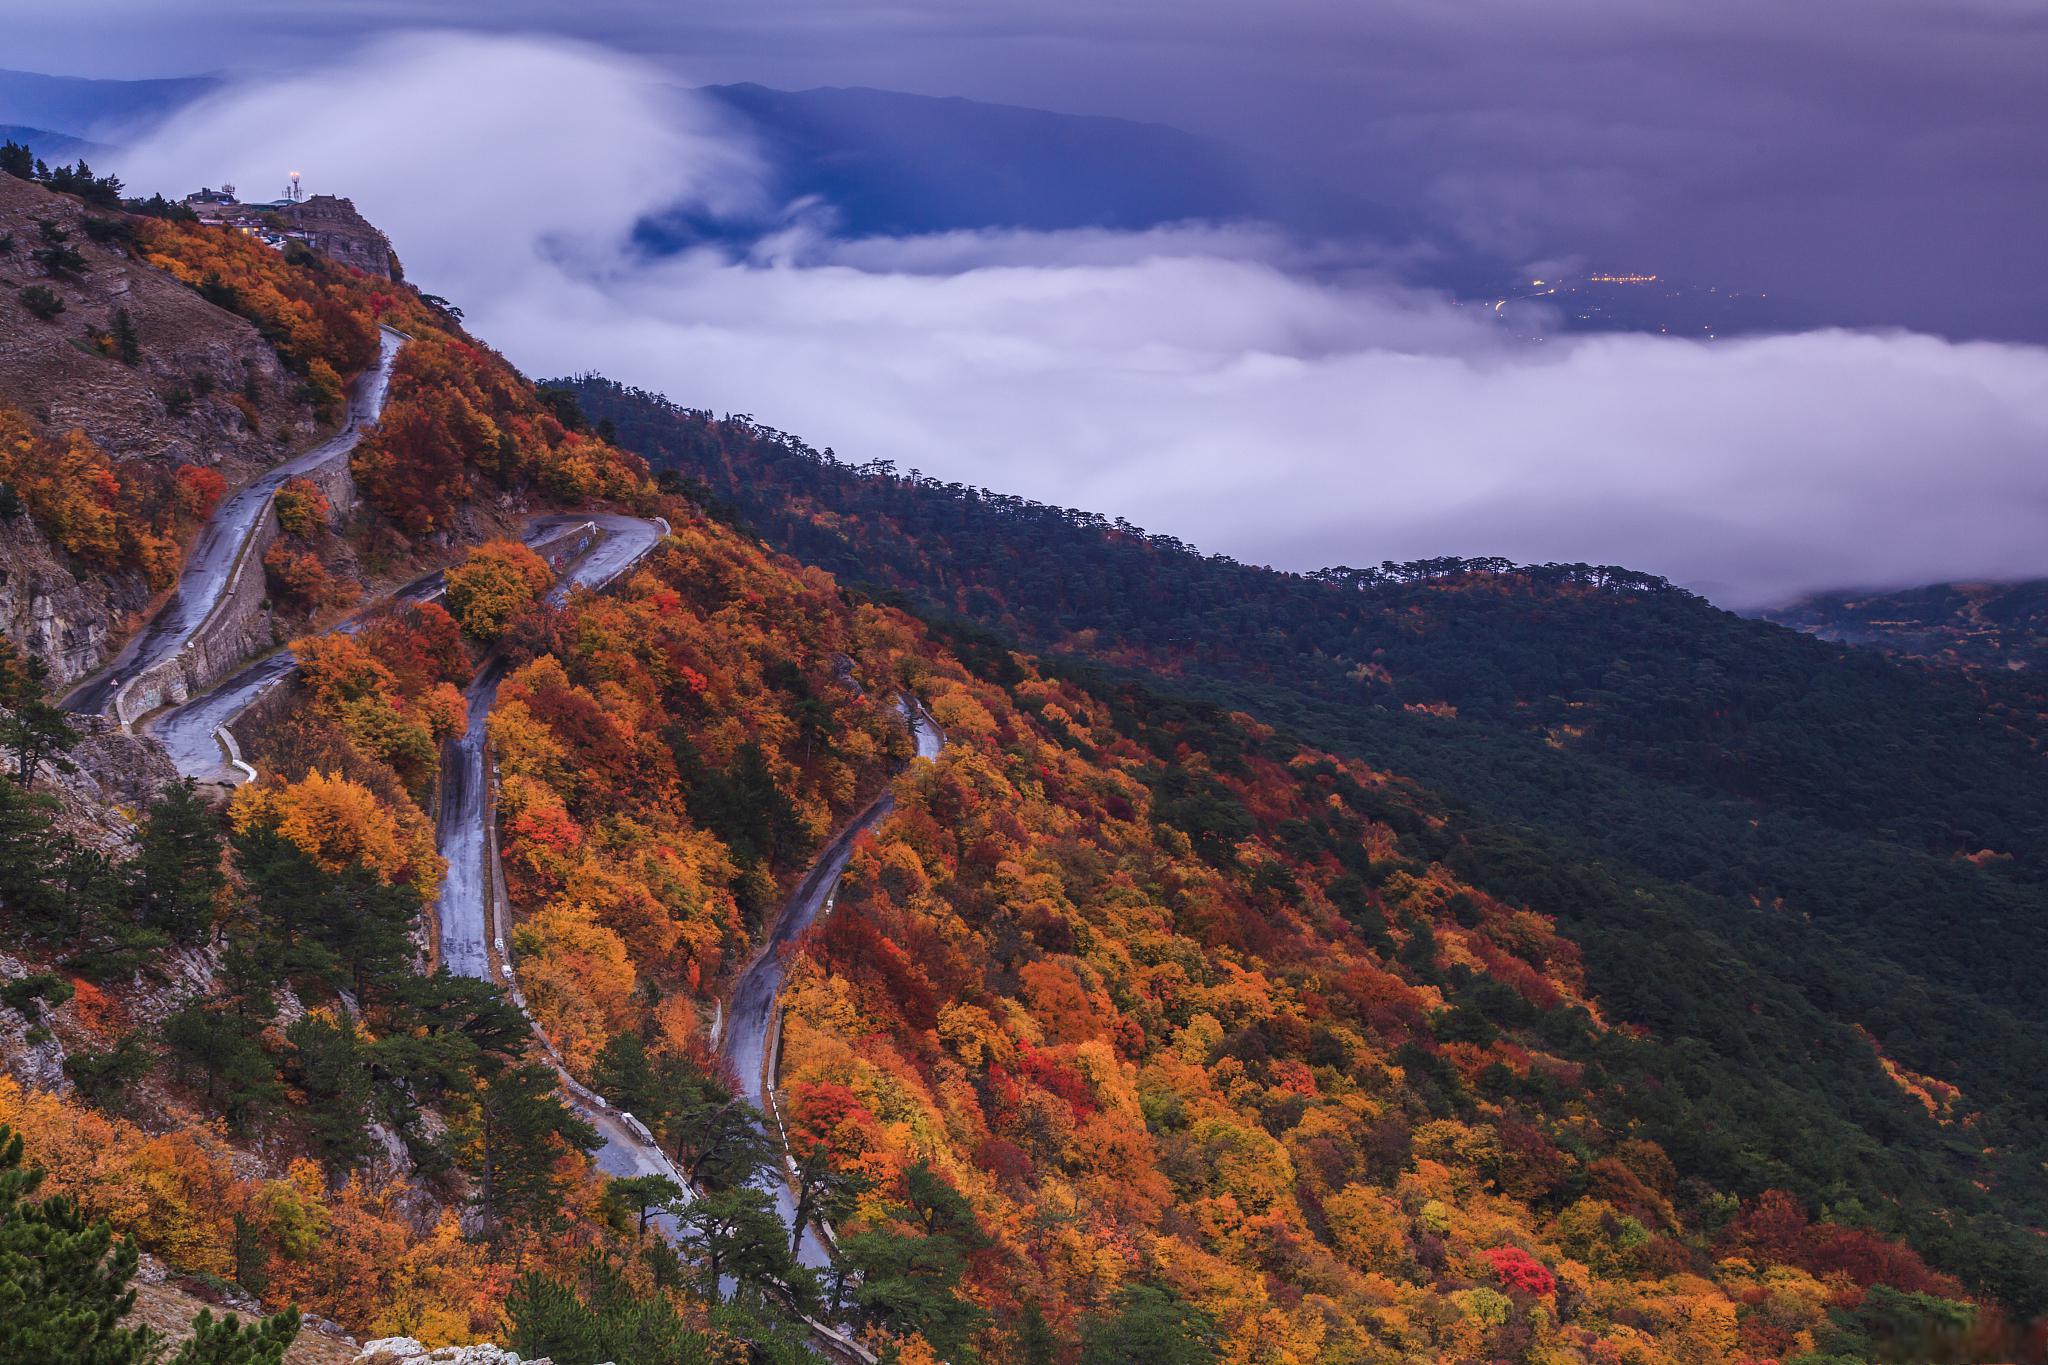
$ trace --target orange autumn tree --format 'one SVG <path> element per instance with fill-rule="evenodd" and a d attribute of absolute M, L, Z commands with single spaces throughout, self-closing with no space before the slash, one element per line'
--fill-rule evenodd
<path fill-rule="evenodd" d="M 273 506 L 281 528 L 289 535 L 300 537 L 312 536 L 325 524 L 333 511 L 330 501 L 317 485 L 304 477 L 288 480 L 273 496 Z"/>
<path fill-rule="evenodd" d="M 211 514 L 226 492 L 226 480 L 218 469 L 182 463 L 174 474 L 174 501 L 179 514 L 195 522 L 202 521 Z"/>
<path fill-rule="evenodd" d="M 146 1129 L 130 1120 L 105 1116 L 53 1092 L 24 1090 L 13 1078 L 0 1074 L 0 1123 L 22 1135 L 28 1159 L 46 1170 L 42 1193 L 68 1196 L 177 1270 L 229 1279 L 261 1276 L 268 1302 L 335 1319 L 362 1336 L 412 1335 L 435 1343 L 464 1343 L 506 1336 L 502 1302 L 516 1271 L 486 1245 L 465 1238 L 455 1213 L 422 1213 L 422 1191 L 403 1180 L 351 1176 L 336 1187 L 309 1160 L 290 1160 L 271 1177 L 251 1170 L 248 1158 L 229 1147 L 215 1127 L 167 1122 Z M 521 1248 L 526 1267 L 566 1272 L 585 1251 L 611 1234 L 598 1217 L 594 1190 L 584 1186 L 564 1212 L 570 1221 L 563 1237 Z"/>
<path fill-rule="evenodd" d="M 332 721 L 360 755 L 387 763 L 415 793 L 425 792 L 438 762 L 439 744 L 463 730 L 467 706 L 455 684 L 467 670 L 459 651 L 428 664 L 408 655 L 421 639 L 455 629 L 452 620 L 437 604 L 425 604 L 380 618 L 360 635 L 336 633 L 297 641 L 293 645 L 314 713 Z M 394 668 L 387 660 L 396 660 L 404 672 Z"/>
<path fill-rule="evenodd" d="M 24 414 L 0 404 L 0 483 L 60 549 L 105 569 L 130 565 L 141 569 L 153 588 L 167 587 L 175 578 L 179 559 L 179 544 L 144 515 L 136 482 L 125 478 L 83 431 L 73 430 L 61 437 L 40 436 Z"/>
<path fill-rule="evenodd" d="M 454 615 L 465 630 L 481 639 L 494 640 L 502 633 L 514 617 L 544 596 L 554 577 L 546 562 L 529 547 L 511 540 L 492 540 L 472 547 L 461 563 L 447 571 L 447 596 Z"/>
<path fill-rule="evenodd" d="M 359 866 L 373 870 L 385 883 L 409 882 L 426 900 L 434 896 L 445 866 L 436 851 L 432 824 L 411 804 L 395 807 L 380 801 L 370 789 L 346 777 L 314 770 L 293 782 L 267 781 L 238 788 L 231 803 L 231 819 L 238 833 L 269 828 L 299 848 L 324 870 L 340 871 Z"/>
<path fill-rule="evenodd" d="M 472 340 L 431 326 L 416 331 L 396 362 L 387 407 L 377 427 L 350 457 L 353 471 L 366 496 L 410 536 L 446 529 L 461 504 L 487 483 L 506 488 L 537 486 L 552 497 L 579 502 L 644 498 L 649 491 L 645 463 L 585 432 L 570 430 L 554 412 L 536 400 L 532 387 L 499 356 Z"/>

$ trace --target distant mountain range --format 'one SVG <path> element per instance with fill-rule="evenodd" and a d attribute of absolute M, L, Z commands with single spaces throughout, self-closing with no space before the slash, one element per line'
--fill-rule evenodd
<path fill-rule="evenodd" d="M 0 69 L 0 125 L 16 125 L 11 134 L 20 142 L 24 131 L 46 140 L 70 138 L 73 142 L 120 142 L 145 120 L 163 117 L 217 87 L 220 82 L 212 76 L 138 80 L 91 79 Z M 30 141 L 42 155 L 71 155 L 75 153 L 44 150 L 45 142 Z"/>
<path fill-rule="evenodd" d="M 1503 262 L 1475 262 L 1470 248 L 1421 215 L 1346 192 L 1310 175 L 1218 141 L 1159 124 L 862 88 L 823 88 L 792 92 L 739 83 L 701 89 L 750 129 L 776 171 L 775 188 L 785 202 L 813 196 L 833 206 L 839 230 L 848 236 L 897 236 L 983 228 L 1140 230 L 1183 221 L 1264 221 L 1309 238 L 1361 239 L 1405 252 L 1431 270 L 1470 276 L 1478 263 L 1489 282 L 1506 276 Z M 692 224 L 662 223 L 654 232 L 687 235 Z"/>
<path fill-rule="evenodd" d="M 1966 667 L 2039 674 L 2048 670 L 2048 579 L 2007 584 L 1945 583 L 1889 592 L 1817 594 L 1762 613 L 1766 620 L 1830 640 L 1879 649 L 1892 654 Z"/>
<path fill-rule="evenodd" d="M 1368 199 L 1225 143 L 1159 124 L 863 88 L 779 91 L 753 83 L 703 87 L 698 92 L 723 108 L 751 136 L 769 163 L 778 206 L 809 200 L 827 207 L 834 232 L 850 237 L 915 235 L 977 229 L 1100 229 L 1134 231 L 1180 222 L 1264 222 L 1308 240 L 1348 243 L 1365 259 L 1395 258 L 1416 282 L 1476 296 L 1503 289 L 1516 273 L 1509 264 L 1478 252 L 1421 214 Z M 99 80 L 0 70 L 0 123 L 46 158 L 108 157 L 142 123 L 165 116 L 220 84 L 207 77 L 133 81 Z M 644 221 L 639 236 L 645 248 L 665 253 L 707 241 L 743 241 L 782 222 L 732 222 L 680 209 Z"/>
<path fill-rule="evenodd" d="M 113 150 L 89 140 L 40 128 L 14 124 L 0 124 L 0 142 L 13 142 L 28 145 L 37 156 L 48 162 L 69 162 L 83 157 L 89 161 Z"/>

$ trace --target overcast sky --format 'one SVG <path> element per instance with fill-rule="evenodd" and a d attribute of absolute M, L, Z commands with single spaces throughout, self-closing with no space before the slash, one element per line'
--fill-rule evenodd
<path fill-rule="evenodd" d="M 1360 191 L 1427 209 L 1511 254 L 1648 270 L 1801 300 L 1832 320 L 2048 340 L 2048 277 L 2038 245 L 2048 218 L 2048 6 L 2040 0 L 1304 0 L 889 0 L 579 0 L 575 5 L 499 0 L 488 6 L 433 0 L 75 0 L 60 6 L 11 0 L 6 65 L 50 71 L 133 76 L 315 65 L 357 38 L 419 23 L 574 34 L 647 57 L 687 82 L 754 80 L 785 87 L 858 84 L 1159 120 L 1246 142 Z"/>

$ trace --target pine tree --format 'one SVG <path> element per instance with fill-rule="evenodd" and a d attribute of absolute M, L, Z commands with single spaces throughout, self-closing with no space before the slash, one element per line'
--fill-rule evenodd
<path fill-rule="evenodd" d="M 133 871 L 101 850 L 67 835 L 57 839 L 51 854 L 56 874 L 52 884 L 58 912 L 54 926 L 56 938 L 81 940 L 69 964 L 80 973 L 102 979 L 115 979 L 157 969 L 156 957 L 169 939 L 159 930 L 137 922 L 133 912 L 134 884 Z"/>
<path fill-rule="evenodd" d="M 699 1268 L 703 1293 L 710 1298 L 723 1298 L 722 1282 L 731 1280 L 735 1297 L 756 1301 L 793 1294 L 802 1302 L 814 1294 L 809 1273 L 797 1265 L 785 1244 L 784 1231 L 770 1194 L 750 1185 L 705 1195 L 677 1211 L 677 1243 Z"/>
<path fill-rule="evenodd" d="M 667 1177 L 657 1173 L 642 1176 L 615 1178 L 606 1183 L 604 1197 L 609 1205 L 637 1221 L 637 1234 L 643 1239 L 646 1235 L 652 1218 L 664 1212 L 674 1212 L 687 1202 L 685 1190 Z"/>
<path fill-rule="evenodd" d="M 835 1224 L 851 1214 L 861 1195 L 873 1187 L 874 1181 L 862 1172 L 840 1168 L 831 1150 L 823 1144 L 814 1142 L 805 1149 L 796 1161 L 796 1198 L 791 1239 L 791 1255 L 796 1255 L 805 1229 L 814 1218 Z"/>
<path fill-rule="evenodd" d="M 674 1138 L 677 1157 L 692 1185 L 728 1188 L 747 1185 L 774 1160 L 772 1151 L 759 1112 L 741 1098 L 707 1099 L 683 1108 L 671 1121 L 668 1128 Z"/>
<path fill-rule="evenodd" d="M 163 1032 L 172 1054 L 204 1078 L 208 1099 L 220 1106 L 232 1128 L 245 1132 L 257 1119 L 283 1105 L 286 1097 L 271 1058 L 259 1040 L 261 1022 L 237 1014 L 232 1008 L 220 1008 L 194 1003 L 166 1019 Z"/>
<path fill-rule="evenodd" d="M 121 1321 L 134 1305 L 134 1293 L 126 1287 L 139 1259 L 135 1246 L 126 1240 L 116 1243 L 106 1221 L 88 1221 L 73 1201 L 60 1197 L 33 1199 L 44 1175 L 40 1168 L 24 1164 L 22 1138 L 0 1124 L 0 1361 L 40 1362 L 44 1365 L 131 1365 L 144 1359 L 152 1340 L 146 1328 L 122 1328 Z"/>
<path fill-rule="evenodd" d="M 601 1330 L 596 1316 L 570 1288 L 547 1276 L 529 1273 L 516 1281 L 506 1298 L 505 1309 L 513 1324 L 510 1348 L 523 1357 L 575 1361 L 601 1359 Z"/>
<path fill-rule="evenodd" d="M 623 1365 L 691 1365 L 725 1357 L 715 1353 L 710 1340 L 686 1327 L 665 1296 L 640 1294 L 618 1269 L 593 1252 L 581 1266 L 582 1291 L 547 1276 L 531 1273 L 516 1281 L 505 1302 L 513 1325 L 511 1348 L 525 1358 L 548 1357 L 560 1362 L 616 1361 Z"/>
<path fill-rule="evenodd" d="M 25 787 L 31 785 L 46 761 L 65 773 L 75 769 L 62 755 L 78 742 L 79 734 L 69 726 L 65 712 L 47 698 L 48 667 L 40 657 L 20 651 L 11 643 L 0 639 L 0 745 L 15 753 L 16 779 Z"/>
<path fill-rule="evenodd" d="M 53 804 L 49 798 L 27 792 L 4 774 L 0 774 L 0 908 L 14 926 L 34 932 L 50 932 L 62 911 L 51 882 L 54 839 L 50 814 Z"/>
<path fill-rule="evenodd" d="M 1092 1314 L 1082 1322 L 1081 1365 L 1208 1365 L 1221 1359 L 1215 1324 L 1209 1315 L 1165 1288 L 1142 1284 L 1130 1287 L 1118 1299 L 1115 1311 Z"/>
<path fill-rule="evenodd" d="M 294 1051 L 289 1064 L 290 1079 L 304 1093 L 307 1103 L 299 1110 L 317 1153 L 330 1172 L 338 1176 L 362 1162 L 369 1150 L 368 1122 L 372 1095 L 366 1052 L 353 1021 L 346 1014 L 331 1018 L 315 1012 L 295 1021 L 285 1033 Z"/>
<path fill-rule="evenodd" d="M 265 1244 L 263 1224 L 238 1211 L 233 1217 L 234 1236 L 232 1246 L 235 1282 L 251 1294 L 260 1298 L 267 1292 L 269 1250 Z"/>
<path fill-rule="evenodd" d="M 317 918 L 316 907 L 326 878 L 306 852 L 272 830 L 259 828 L 237 836 L 234 841 L 235 864 L 240 871 L 245 893 L 239 910 L 264 938 L 275 942 L 286 955 L 296 947 L 299 936 Z"/>
<path fill-rule="evenodd" d="M 512 1226 L 543 1232 L 561 1221 L 567 1181 L 557 1169 L 558 1158 L 567 1150 L 589 1153 L 600 1144 L 596 1131 L 573 1114 L 555 1094 L 556 1076 L 549 1067 L 532 1063 L 503 1070 L 482 1087 L 471 1121 L 466 1165 L 478 1184 L 477 1200 L 487 1225 L 495 1235 Z"/>
<path fill-rule="evenodd" d="M 987 1320 L 987 1313 L 958 1293 L 970 1253 L 990 1243 L 965 1198 L 920 1160 L 905 1172 L 906 1203 L 888 1209 L 888 1220 L 844 1240 L 835 1270 L 834 1308 L 838 1307 L 838 1288 L 854 1280 L 853 1302 L 861 1321 L 899 1333 L 918 1332 L 945 1358 L 958 1363 L 975 1359 L 971 1341 Z M 914 1233 L 897 1230 L 906 1225 L 918 1230 Z"/>
<path fill-rule="evenodd" d="M 958 1363 L 975 1359 L 970 1340 L 985 1322 L 986 1314 L 958 1291 L 966 1270 L 966 1258 L 960 1246 L 950 1237 L 906 1234 L 887 1227 L 878 1227 L 844 1238 L 834 1274 L 854 1282 L 853 1303 L 859 1320 L 899 1334 L 918 1332 L 946 1359 Z"/>
<path fill-rule="evenodd" d="M 1059 1341 L 1037 1303 L 1030 1302 L 1025 1304 L 1019 1318 L 1015 1333 L 1014 1358 L 1022 1365 L 1055 1365 L 1059 1351 Z"/>
<path fill-rule="evenodd" d="M 637 1116 L 651 1127 L 658 1127 L 667 1116 L 661 1097 L 658 1079 L 644 1043 L 636 1033 L 621 1033 L 612 1038 L 599 1055 L 594 1065 L 591 1078 L 595 1088 L 611 1102 Z"/>
<path fill-rule="evenodd" d="M 298 1335 L 300 1324 L 297 1309 L 288 1309 L 278 1315 L 244 1324 L 232 1313 L 216 1319 L 209 1310 L 201 1309 L 193 1322 L 194 1335 L 171 1358 L 167 1365 L 280 1365 L 286 1351 Z"/>
<path fill-rule="evenodd" d="M 500 987 L 488 981 L 452 975 L 444 967 L 425 977 L 406 975 L 395 986 L 393 1011 L 405 1026 L 403 1032 L 414 1033 L 439 1045 L 438 1063 L 455 1065 L 462 1074 L 444 1070 L 436 1077 L 440 1089 L 466 1089 L 477 1076 L 488 1078 L 521 1056 L 530 1040 L 530 1026 Z"/>
<path fill-rule="evenodd" d="M 198 797 L 192 778 L 169 786 L 150 810 L 143 830 L 137 863 L 144 923 L 164 930 L 176 942 L 188 945 L 199 942 L 211 927 L 216 905 L 227 881 L 222 862 L 222 839 L 218 820 Z"/>
<path fill-rule="evenodd" d="M 316 938 L 332 956 L 343 976 L 333 984 L 349 984 L 361 1000 L 380 984 L 404 973 L 411 959 L 410 929 L 422 906 L 418 891 L 408 883 L 386 884 L 368 869 L 355 868 L 327 877 L 326 893 L 317 902 Z"/>
<path fill-rule="evenodd" d="M 139 341 L 131 318 L 125 307 L 115 311 L 111 332 L 117 357 L 123 364 L 132 367 L 138 363 L 140 356 Z"/>

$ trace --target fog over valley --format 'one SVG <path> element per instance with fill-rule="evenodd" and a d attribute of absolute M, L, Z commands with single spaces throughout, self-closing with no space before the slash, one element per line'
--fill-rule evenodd
<path fill-rule="evenodd" d="M 1814 589 L 2047 573 L 2048 352 L 2030 345 L 1833 328 L 1703 340 L 1499 327 L 1484 304 L 1405 284 L 1397 266 L 1328 271 L 1295 236 L 1253 224 L 1171 225 L 1139 231 L 985 229 L 918 236 L 842 238 L 819 205 L 776 203 L 768 154 L 726 106 L 680 88 L 668 70 L 592 45 L 446 32 L 402 34 L 288 77 L 233 81 L 117 156 L 132 187 L 172 194 L 222 180 L 257 186 L 302 165 L 312 188 L 347 194 L 398 243 L 411 279 L 463 306 L 471 323 L 531 374 L 596 370 L 689 403 L 748 413 L 857 462 L 873 460 L 1118 516 L 1240 558 L 1295 569 L 1450 553 L 1621 563 L 1666 575 L 1738 608 Z M 634 229 L 679 207 L 747 230 L 672 252 L 648 251 Z M 348 108 L 349 118 L 307 122 L 305 108 Z"/>

